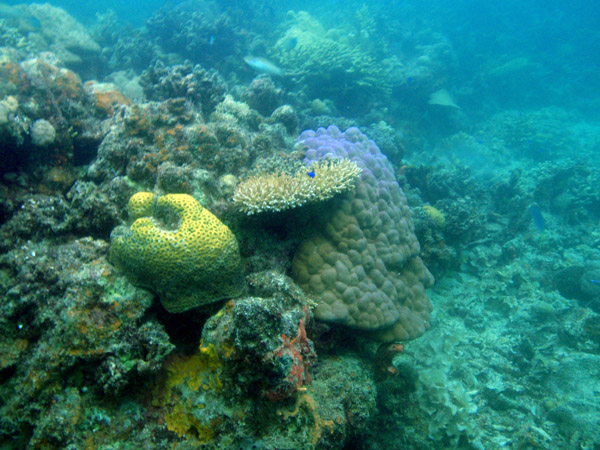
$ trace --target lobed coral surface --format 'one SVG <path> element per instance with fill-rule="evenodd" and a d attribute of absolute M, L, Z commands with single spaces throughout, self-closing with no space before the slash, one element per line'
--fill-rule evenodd
<path fill-rule="evenodd" d="M 116 229 L 112 235 L 111 260 L 137 284 L 151 289 L 158 294 L 164 307 L 170 312 L 175 313 L 222 299 L 239 295 L 242 291 L 241 262 L 236 238 L 230 230 L 191 196 L 184 194 L 170 194 L 157 198 L 152 193 L 142 192 L 134 195 L 129 202 L 129 214 L 134 221 L 129 230 Z"/>
<path fill-rule="evenodd" d="M 378 147 L 356 128 L 351 128 L 342 133 L 336 126 L 315 131 L 309 130 L 300 135 L 298 142 L 306 147 L 305 160 L 307 164 L 329 157 L 351 159 L 362 169 L 356 189 L 348 193 L 337 202 L 312 236 L 301 244 L 293 260 L 292 269 L 295 280 L 305 290 L 318 298 L 319 302 L 314 315 L 321 320 L 338 323 L 365 331 L 373 339 L 384 342 L 413 339 L 421 335 L 429 326 L 428 320 L 432 308 L 424 290 L 433 284 L 433 278 L 419 258 L 420 247 L 415 235 L 410 212 L 404 196 L 394 177 L 392 167 Z"/>

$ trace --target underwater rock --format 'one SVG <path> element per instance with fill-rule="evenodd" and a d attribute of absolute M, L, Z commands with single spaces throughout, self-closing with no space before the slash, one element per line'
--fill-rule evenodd
<path fill-rule="evenodd" d="M 311 326 L 312 318 L 305 295 L 290 279 L 274 272 L 262 272 L 249 276 L 250 296 L 236 300 L 225 306 L 220 313 L 208 320 L 203 332 L 203 339 L 206 344 L 213 343 L 217 352 L 221 355 L 226 368 L 238 387 L 260 385 L 260 392 L 255 392 L 272 401 L 281 401 L 289 398 L 302 391 L 311 380 L 310 369 L 316 358 L 312 341 L 306 337 L 307 328 Z"/>
<path fill-rule="evenodd" d="M 108 243 L 85 237 L 62 244 L 29 242 L 12 249 L 0 256 L 0 271 L 2 275 L 1 334 L 0 345 L 2 349 L 12 348 L 12 356 L 3 368 L 11 373 L 0 388 L 3 401 L 1 407 L 3 437 L 18 436 L 36 446 L 51 439 L 57 447 L 66 447 L 78 432 L 73 431 L 82 420 L 78 396 L 68 400 L 73 392 L 85 394 L 87 412 L 94 410 L 87 401 L 97 405 L 108 398 L 121 398 L 126 388 L 130 394 L 149 379 L 160 367 L 164 358 L 173 348 L 161 324 L 144 314 L 153 303 L 153 295 L 132 285 L 107 262 Z M 77 411 L 68 411 L 69 407 L 77 407 Z M 119 365 L 111 364 L 116 359 Z"/>
<path fill-rule="evenodd" d="M 250 83 L 249 87 L 242 92 L 241 97 L 244 102 L 264 116 L 268 116 L 281 104 L 283 93 L 281 89 L 276 87 L 272 80 L 268 75 L 262 74 L 257 77 Z"/>
<path fill-rule="evenodd" d="M 84 88 L 86 93 L 92 102 L 98 114 L 103 118 L 110 117 L 119 106 L 131 104 L 130 102 L 117 88 L 115 84 L 111 83 L 100 83 L 92 80 L 85 83 Z"/>
<path fill-rule="evenodd" d="M 66 195 L 66 199 L 70 201 L 70 219 L 74 231 L 81 234 L 106 239 L 110 236 L 110 232 L 118 224 L 119 209 L 116 203 L 109 193 L 102 190 L 94 182 L 88 181 L 77 180 Z"/>
<path fill-rule="evenodd" d="M 429 98 L 428 104 L 435 105 L 446 108 L 450 108 L 461 109 L 454 101 L 454 100 L 450 94 L 446 89 L 441 89 L 432 93 Z"/>
<path fill-rule="evenodd" d="M 364 111 L 366 106 L 375 97 L 380 98 L 390 94 L 390 75 L 381 64 L 377 62 L 373 55 L 357 47 L 335 38 L 333 32 L 329 32 L 314 18 L 304 11 L 297 12 L 289 11 L 285 31 L 274 46 L 273 53 L 283 69 L 292 73 L 295 81 L 309 98 L 324 98 L 332 100 L 341 110 L 353 112 Z M 289 49 L 289 39 L 294 39 L 297 45 Z"/>
<path fill-rule="evenodd" d="M 73 224 L 71 220 L 71 212 L 69 206 L 62 196 L 52 196 L 37 194 L 21 197 L 17 199 L 20 204 L 19 208 L 5 224 L 0 229 L 0 236 L 4 239 L 8 240 L 18 238 L 27 239 L 40 239 L 46 237 L 56 237 L 68 233 L 72 230 Z"/>
<path fill-rule="evenodd" d="M 205 118 L 213 112 L 217 104 L 223 100 L 226 89 L 226 85 L 220 75 L 215 71 L 207 71 L 199 65 L 194 66 L 188 61 L 183 64 L 170 66 L 165 66 L 161 61 L 157 61 L 154 65 L 145 70 L 140 77 L 139 81 L 148 100 L 160 101 L 180 97 L 192 102 L 200 108 Z"/>
<path fill-rule="evenodd" d="M 390 161 L 395 168 L 400 166 L 405 152 L 405 140 L 401 131 L 391 126 L 382 120 L 371 125 L 365 129 L 365 134 L 377 144 L 381 151 Z"/>
<path fill-rule="evenodd" d="M 0 80 L 0 97 L 4 88 L 6 93 L 12 92 L 15 94 L 5 95 L 0 102 L 0 156 L 4 164 L 0 168 L 0 172 L 17 171 L 30 166 L 37 168 L 47 166 L 73 166 L 87 163 L 104 133 L 100 122 L 89 108 L 91 103 L 77 74 L 61 65 L 52 54 L 31 55 L 31 58 L 20 62 L 11 58 L 10 54 L 3 54 L 0 58 L 7 58 L 0 69 L 0 73 L 4 68 L 8 71 L 5 85 Z"/>
<path fill-rule="evenodd" d="M 282 105 L 274 110 L 270 117 L 271 122 L 282 124 L 285 128 L 289 135 L 293 135 L 297 132 L 299 120 L 295 111 L 290 105 Z"/>
<path fill-rule="evenodd" d="M 571 439 L 575 437 L 592 442 L 597 441 L 598 405 L 600 394 L 595 390 L 590 388 L 589 380 L 597 379 L 600 362 L 600 356 L 596 354 L 588 354 L 581 352 L 574 352 L 566 355 L 554 364 L 555 370 L 548 374 L 541 385 L 551 396 L 565 399 L 547 412 L 548 419 L 554 423 L 563 435 Z"/>
<path fill-rule="evenodd" d="M 38 119 L 32 124 L 31 131 L 31 138 L 34 145 L 42 147 L 47 146 L 53 143 L 56 137 L 56 131 L 52 124 L 48 121 L 44 119 Z"/>
<path fill-rule="evenodd" d="M 583 273 L 580 280 L 581 291 L 586 296 L 586 302 L 592 309 L 598 313 L 600 313 L 600 269 L 596 269 L 594 270 L 589 270 Z"/>
<path fill-rule="evenodd" d="M 324 356 L 316 366 L 314 348 L 309 336 L 313 321 L 308 300 L 303 292 L 287 276 L 271 271 L 249 275 L 250 296 L 227 302 L 218 313 L 206 322 L 198 352 L 192 355 L 174 355 L 166 361 L 165 375 L 154 390 L 154 404 L 161 407 L 166 419 L 166 427 L 191 444 L 222 447 L 246 448 L 246 442 L 260 448 L 340 449 L 367 426 L 375 412 L 376 388 L 372 371 L 354 355 Z"/>
<path fill-rule="evenodd" d="M 554 273 L 552 277 L 554 288 L 558 290 L 563 297 L 570 299 L 584 301 L 587 299 L 587 295 L 582 289 L 581 281 L 585 272 L 585 268 L 582 266 L 571 266 L 560 269 Z"/>
<path fill-rule="evenodd" d="M 166 193 L 179 193 L 192 194 L 194 174 L 190 167 L 183 166 L 179 166 L 167 161 L 159 165 L 157 169 L 157 182 L 160 189 Z"/>
<path fill-rule="evenodd" d="M 28 6 L 28 11 L 36 17 L 40 22 L 40 33 L 47 42 L 48 48 L 42 50 L 49 50 L 56 54 L 58 57 L 66 66 L 81 69 L 86 69 L 85 64 L 97 58 L 100 52 L 100 46 L 92 38 L 85 27 L 78 22 L 64 10 L 47 4 L 32 4 Z"/>
<path fill-rule="evenodd" d="M 221 65 L 229 56 L 238 61 L 242 60 L 247 36 L 242 34 L 241 30 L 237 29 L 228 16 L 227 12 L 219 11 L 211 11 L 207 8 L 190 8 L 190 3 L 184 2 L 174 8 L 162 8 L 154 13 L 146 22 L 145 27 L 149 31 L 150 39 L 158 43 L 162 49 L 163 54 L 173 53 L 195 64 L 199 63 L 206 67 L 212 68 Z"/>

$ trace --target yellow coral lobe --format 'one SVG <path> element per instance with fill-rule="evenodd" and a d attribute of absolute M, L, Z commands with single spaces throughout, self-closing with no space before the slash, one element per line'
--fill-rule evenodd
<path fill-rule="evenodd" d="M 426 212 L 429 217 L 437 226 L 441 228 L 445 226 L 445 217 L 443 213 L 436 208 L 432 206 L 428 205 L 424 205 L 422 209 Z"/>
<path fill-rule="evenodd" d="M 135 219 L 151 215 L 152 213 L 154 198 L 154 194 L 147 192 L 140 192 L 133 195 L 130 199 L 128 203 L 128 212 L 131 219 Z"/>
<path fill-rule="evenodd" d="M 241 293 L 243 286 L 240 257 L 237 240 L 230 229 L 192 197 L 186 194 L 169 194 L 157 198 L 151 193 L 143 192 L 134 195 L 130 200 L 128 207 L 134 221 L 128 230 L 116 229 L 111 236 L 111 261 L 123 271 L 134 284 L 151 289 L 157 293 L 165 309 L 172 313 L 180 312 L 225 298 L 235 297 Z"/>
<path fill-rule="evenodd" d="M 187 436 L 193 437 L 197 444 L 201 444 L 209 442 L 214 439 L 214 429 L 209 425 L 204 425 L 195 417 L 178 404 L 174 407 L 172 412 L 166 416 L 167 429 L 176 433 L 181 437 L 188 435 Z"/>
<path fill-rule="evenodd" d="M 205 346 L 202 342 L 198 350 L 194 355 L 169 355 L 165 363 L 166 376 L 162 378 L 161 385 L 155 389 L 153 404 L 166 410 L 165 418 L 168 429 L 198 445 L 212 441 L 215 437 L 216 431 L 220 420 L 201 415 L 201 411 L 206 408 L 205 402 L 222 390 L 221 371 L 221 361 L 213 343 Z"/>

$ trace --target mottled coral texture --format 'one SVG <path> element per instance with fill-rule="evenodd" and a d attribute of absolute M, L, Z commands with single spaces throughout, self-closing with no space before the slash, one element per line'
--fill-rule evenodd
<path fill-rule="evenodd" d="M 413 339 L 425 332 L 429 326 L 429 318 L 432 308 L 424 289 L 432 285 L 433 278 L 418 256 L 420 249 L 405 196 L 394 178 L 392 166 L 376 145 L 356 128 L 350 128 L 342 133 L 335 125 L 315 131 L 307 130 L 300 135 L 298 142 L 306 147 L 305 163 L 309 165 L 322 158 L 346 158 L 355 162 L 362 170 L 356 188 L 339 199 L 312 236 L 301 244 L 293 260 L 292 271 L 296 282 L 320 302 L 314 314 L 320 320 L 338 323 L 363 331 L 372 339 L 383 342 Z"/>
<path fill-rule="evenodd" d="M 140 192 L 131 197 L 128 206 L 130 216 L 134 221 L 130 228 L 117 227 L 111 235 L 111 259 L 136 285 L 149 288 L 158 294 L 165 309 L 173 314 L 225 298 L 235 297 L 241 293 L 243 285 L 240 256 L 237 241 L 231 230 L 192 197 L 185 194 L 169 194 L 157 198 L 150 192 Z"/>

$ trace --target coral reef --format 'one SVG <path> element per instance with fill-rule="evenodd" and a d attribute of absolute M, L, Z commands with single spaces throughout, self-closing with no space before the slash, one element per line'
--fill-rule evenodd
<path fill-rule="evenodd" d="M 94 24 L 83 25 L 54 5 L 0 5 L 0 448 L 423 449 L 541 448 L 590 449 L 598 446 L 598 367 L 600 363 L 600 126 L 595 121 L 597 89 L 585 85 L 597 78 L 587 56 L 569 44 L 553 47 L 553 65 L 520 46 L 520 54 L 497 53 L 524 33 L 517 27 L 485 49 L 475 21 L 481 9 L 463 15 L 429 3 L 424 9 L 419 2 L 315 3 L 310 12 L 286 12 L 289 6 L 259 0 L 170 1 L 138 28 L 123 24 L 121 14 L 99 13 Z M 281 68 L 281 76 L 257 75 L 244 64 L 244 56 L 264 56 Z M 569 15 L 555 14 L 561 8 L 534 15 L 536 35 Z M 89 8 L 72 1 L 69 10 L 93 21 Z M 525 107 L 506 110 L 506 96 Z"/>
<path fill-rule="evenodd" d="M 206 67 L 213 68 L 222 64 L 227 57 L 231 57 L 239 61 L 244 57 L 243 46 L 244 40 L 240 38 L 227 14 L 220 11 L 194 8 L 182 4 L 174 8 L 163 8 L 154 13 L 146 22 L 146 28 L 161 47 L 164 53 L 175 53 L 195 64 L 199 63 Z"/>
<path fill-rule="evenodd" d="M 298 207 L 308 203 L 324 201 L 336 195 L 353 189 L 361 170 L 356 163 L 346 159 L 333 159 L 329 160 L 317 161 L 309 167 L 299 169 L 295 174 L 291 175 L 285 173 L 260 175 L 251 177 L 237 185 L 233 197 L 233 201 L 239 209 L 249 215 L 255 214 L 267 211 L 276 212 Z"/>
<path fill-rule="evenodd" d="M 309 98 L 326 98 L 332 100 L 339 108 L 351 113 L 364 109 L 369 100 L 389 94 L 390 84 L 385 70 L 370 54 L 337 38 L 334 30 L 327 31 L 320 23 L 306 12 L 295 12 L 289 11 L 285 31 L 276 43 L 273 53 L 285 69 L 292 73 L 295 81 Z M 298 43 L 291 49 L 287 50 L 287 43 L 291 38 Z"/>
<path fill-rule="evenodd" d="M 429 326 L 428 319 L 432 307 L 424 291 L 434 280 L 419 258 L 419 245 L 414 233 L 413 224 L 405 198 L 394 177 L 391 165 L 375 144 L 354 127 L 343 133 L 334 126 L 316 131 L 306 131 L 299 136 L 299 143 L 306 147 L 305 160 L 307 164 L 326 158 L 349 158 L 362 169 L 356 189 L 343 196 L 319 222 L 312 237 L 303 242 L 295 255 L 292 267 L 294 278 L 302 288 L 320 300 L 314 315 L 321 320 L 338 323 L 365 331 L 371 338 L 384 342 L 413 339 L 422 334 Z"/>
<path fill-rule="evenodd" d="M 163 359 L 173 347 L 161 324 L 143 314 L 152 304 L 152 295 L 140 289 L 134 288 L 105 259 L 109 246 L 102 241 L 86 238 L 51 246 L 32 242 L 4 253 L 0 258 L 2 309 L 1 369 L 12 376 L 4 380 L 0 388 L 2 397 L 0 429 L 3 438 L 11 437 L 34 446 L 62 447 L 72 440 L 78 424 L 82 423 L 80 403 L 93 404 L 104 396 L 119 396 L 127 389 L 134 389 L 142 379 L 147 379 L 161 367 Z"/>
<path fill-rule="evenodd" d="M 99 61 L 100 46 L 90 35 L 86 28 L 64 10 L 46 3 L 47 4 L 32 4 L 27 7 L 27 11 L 34 16 L 40 23 L 39 29 L 34 30 L 35 38 L 30 35 L 28 40 L 34 44 L 36 51 L 49 51 L 55 54 L 64 65 L 69 68 L 85 74 L 93 73 L 93 69 Z"/>
<path fill-rule="evenodd" d="M 277 88 L 269 76 L 265 74 L 261 74 L 254 79 L 246 90 L 241 95 L 242 100 L 247 103 L 250 107 L 254 109 L 264 116 L 269 116 L 281 103 L 283 94 L 281 89 Z"/>
<path fill-rule="evenodd" d="M 243 290 L 243 282 L 241 271 L 241 262 L 237 241 L 233 233 L 212 214 L 192 197 L 185 194 L 169 194 L 156 198 L 150 192 L 140 192 L 130 198 L 128 208 L 130 217 L 133 222 L 130 228 L 116 228 L 111 235 L 111 260 L 137 285 L 150 288 L 158 294 L 165 309 L 172 313 L 180 312 L 225 298 L 237 297 Z"/>
<path fill-rule="evenodd" d="M 204 117 L 208 117 L 214 110 L 217 104 L 223 100 L 226 89 L 224 82 L 217 72 L 204 70 L 200 65 L 193 66 L 189 61 L 183 64 L 166 67 L 162 62 L 158 61 L 143 72 L 140 78 L 140 83 L 148 100 L 162 101 L 172 98 L 180 97 L 197 105 L 201 110 Z"/>
<path fill-rule="evenodd" d="M 308 300 L 300 289 L 288 278 L 273 272 L 254 273 L 249 280 L 251 297 L 243 298 L 229 302 L 205 324 L 203 336 L 204 355 L 214 355 L 212 376 L 200 375 L 205 380 L 202 388 L 195 395 L 187 389 L 189 401 L 180 403 L 185 415 L 198 430 L 210 431 L 199 435 L 207 442 L 216 446 L 232 442 L 238 445 L 248 442 L 268 448 L 300 448 L 304 449 L 341 448 L 348 439 L 366 427 L 370 417 L 375 411 L 375 388 L 371 373 L 357 361 L 356 356 L 346 355 L 340 358 L 325 355 L 313 369 L 312 365 L 315 361 L 314 347 L 307 335 L 313 323 Z M 223 401 L 226 397 L 229 403 L 228 408 Z"/>

